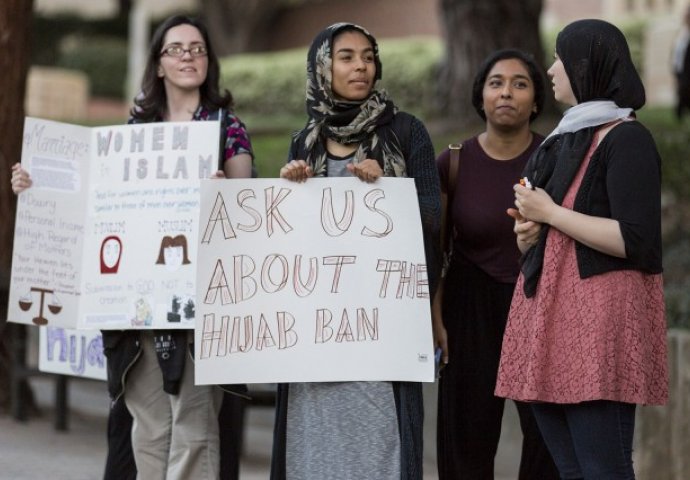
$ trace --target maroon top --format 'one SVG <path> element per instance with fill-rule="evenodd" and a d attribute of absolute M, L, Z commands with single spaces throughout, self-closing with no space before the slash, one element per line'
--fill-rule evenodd
<path fill-rule="evenodd" d="M 518 262 L 520 255 L 513 230 L 514 220 L 506 214 L 506 210 L 514 206 L 514 196 L 513 187 L 519 180 L 526 163 L 532 153 L 543 140 L 542 136 L 535 134 L 531 145 L 518 157 L 508 160 L 497 160 L 489 157 L 479 144 L 477 136 L 466 140 L 460 153 L 460 162 L 451 213 L 456 235 L 453 248 L 455 253 L 459 254 L 481 269 L 498 282 L 515 283 L 519 272 Z M 447 192 L 449 150 L 445 149 L 439 156 L 437 162 L 443 192 Z"/>

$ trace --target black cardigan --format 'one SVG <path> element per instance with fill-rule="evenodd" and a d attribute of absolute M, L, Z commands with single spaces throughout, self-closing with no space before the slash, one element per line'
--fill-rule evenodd
<path fill-rule="evenodd" d="M 615 126 L 604 138 L 592 156 L 575 199 L 573 209 L 584 214 L 615 219 L 619 223 L 625 246 L 626 258 L 614 257 L 590 248 L 580 243 L 576 243 L 576 252 L 579 271 L 581 279 L 616 270 L 637 270 L 652 274 L 662 272 L 661 221 L 661 209 L 660 205 L 661 185 L 660 157 L 650 132 L 637 121 L 628 121 Z"/>

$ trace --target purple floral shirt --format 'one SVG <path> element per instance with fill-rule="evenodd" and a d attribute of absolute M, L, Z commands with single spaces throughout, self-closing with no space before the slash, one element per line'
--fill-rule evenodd
<path fill-rule="evenodd" d="M 238 154 L 246 153 L 254 157 L 250 140 L 249 135 L 244 124 L 238 117 L 228 110 L 225 110 L 225 123 L 227 131 L 225 149 L 225 160 L 229 159 Z M 203 121 L 208 119 L 211 113 L 206 107 L 199 106 L 193 116 L 193 121 Z"/>

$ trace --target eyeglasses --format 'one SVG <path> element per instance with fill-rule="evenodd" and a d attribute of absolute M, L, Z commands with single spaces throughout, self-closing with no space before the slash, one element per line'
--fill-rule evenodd
<path fill-rule="evenodd" d="M 184 54 L 188 52 L 194 58 L 206 56 L 208 52 L 207 47 L 202 45 L 197 45 L 187 49 L 180 46 L 171 46 L 165 49 L 161 52 L 161 56 L 165 56 L 165 55 L 173 57 L 180 58 L 184 56 Z"/>

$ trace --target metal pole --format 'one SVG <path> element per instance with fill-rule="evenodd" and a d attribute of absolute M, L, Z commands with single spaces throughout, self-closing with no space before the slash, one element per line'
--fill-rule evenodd
<path fill-rule="evenodd" d="M 143 0 L 133 1 L 129 19 L 128 58 L 127 87 L 126 90 L 128 96 L 127 100 L 130 101 L 139 93 L 141 80 L 143 75 L 147 58 L 148 46 L 150 34 L 150 15 L 145 5 L 147 3 Z"/>

